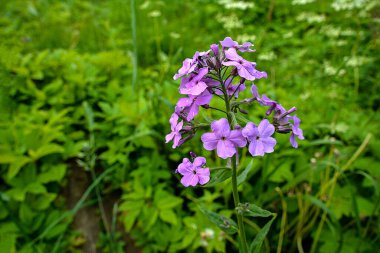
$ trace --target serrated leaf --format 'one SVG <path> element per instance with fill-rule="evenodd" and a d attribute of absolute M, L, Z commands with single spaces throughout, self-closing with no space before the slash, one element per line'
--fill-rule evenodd
<path fill-rule="evenodd" d="M 253 242 L 251 243 L 249 252 L 252 253 L 259 253 L 264 240 L 272 224 L 276 217 L 273 217 L 259 232 L 256 236 Z"/>
<path fill-rule="evenodd" d="M 206 215 L 206 216 L 210 221 L 216 225 L 221 229 L 228 234 L 235 234 L 238 230 L 236 222 L 229 218 L 218 214 L 214 212 L 208 210 L 202 207 L 199 207 L 202 213 Z"/>
<path fill-rule="evenodd" d="M 205 185 L 202 187 L 212 187 L 227 180 L 227 179 L 231 178 L 232 174 L 232 169 L 228 167 L 223 167 L 221 168 L 217 168 L 211 169 L 211 172 L 216 171 L 216 173 L 210 177 L 210 181 Z"/>

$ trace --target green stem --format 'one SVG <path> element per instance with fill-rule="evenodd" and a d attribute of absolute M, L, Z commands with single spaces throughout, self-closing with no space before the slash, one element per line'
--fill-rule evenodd
<path fill-rule="evenodd" d="M 232 168 L 232 187 L 234 202 L 235 208 L 237 207 L 240 202 L 239 197 L 237 186 L 237 175 L 236 156 L 237 155 L 233 156 L 231 160 Z M 243 216 L 240 214 L 236 212 L 236 214 L 238 222 L 239 236 L 241 240 L 241 245 L 243 249 L 243 253 L 248 253 L 248 250 L 246 238 L 244 225 L 243 220 Z"/>
<path fill-rule="evenodd" d="M 231 160 L 232 170 L 232 187 L 233 195 L 236 217 L 237 215 L 238 227 L 238 231 L 240 239 L 242 250 L 243 253 L 248 253 L 248 248 L 246 238 L 244 225 L 243 220 L 243 216 L 240 214 L 236 212 L 236 208 L 237 208 L 239 203 L 240 203 L 238 191 L 237 186 L 237 170 L 236 161 L 237 163 L 236 155 L 234 155 Z M 224 96 L 228 121 L 231 126 L 232 122 L 232 121 L 230 113 L 232 113 L 229 99 L 223 79 L 219 71 L 219 77 L 221 84 Z"/>

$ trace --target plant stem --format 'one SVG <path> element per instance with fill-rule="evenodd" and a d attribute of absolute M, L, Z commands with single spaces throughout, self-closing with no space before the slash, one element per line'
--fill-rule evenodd
<path fill-rule="evenodd" d="M 246 238 L 244 225 L 243 220 L 243 216 L 240 214 L 236 212 L 236 208 L 237 208 L 239 203 L 240 203 L 238 191 L 237 186 L 237 175 L 236 154 L 231 158 L 232 172 L 232 187 L 233 195 L 236 217 L 237 215 L 238 227 L 238 232 L 243 253 L 248 253 L 248 248 Z M 223 78 L 219 71 L 219 77 L 221 84 L 225 102 L 228 121 L 231 126 L 232 122 L 232 121 L 230 113 L 232 113 L 230 103 L 229 97 L 227 93 Z"/>
<path fill-rule="evenodd" d="M 240 202 L 239 197 L 237 186 L 237 176 L 236 155 L 234 155 L 231 162 L 232 166 L 232 187 L 234 202 L 235 208 L 237 207 Z M 237 218 L 238 222 L 238 227 L 241 244 L 243 251 L 243 253 L 248 253 L 248 250 L 246 238 L 244 225 L 243 220 L 243 216 L 235 211 L 236 213 Z"/>

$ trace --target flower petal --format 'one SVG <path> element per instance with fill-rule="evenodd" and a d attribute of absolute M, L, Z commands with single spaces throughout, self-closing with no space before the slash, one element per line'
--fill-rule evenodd
<path fill-rule="evenodd" d="M 219 139 L 214 133 L 206 133 L 201 136 L 202 143 L 203 141 L 203 146 L 205 149 L 210 151 L 213 150 L 217 148 L 217 143 Z"/>
<path fill-rule="evenodd" d="M 201 167 L 206 163 L 206 159 L 203 157 L 199 157 L 201 156 L 197 157 L 194 159 L 193 166 L 196 167 Z"/>
<path fill-rule="evenodd" d="M 195 174 L 191 173 L 193 174 L 188 174 L 183 176 L 181 180 L 181 183 L 186 187 L 191 186 L 195 186 L 197 185 L 199 181 L 199 177 Z"/>
<path fill-rule="evenodd" d="M 236 146 L 238 147 L 242 147 L 246 146 L 247 142 L 245 137 L 242 134 L 241 130 L 232 130 L 228 139 L 229 140 Z"/>
<path fill-rule="evenodd" d="M 234 42 L 231 37 L 227 37 L 222 41 L 220 41 L 220 44 L 224 47 L 234 47 L 238 46 L 238 44 L 235 40 Z"/>
<path fill-rule="evenodd" d="M 197 104 L 193 103 L 190 108 L 188 115 L 186 119 L 188 121 L 190 121 L 198 114 L 199 110 L 199 106 Z"/>
<path fill-rule="evenodd" d="M 209 104 L 212 98 L 212 94 L 210 94 L 206 89 L 204 92 L 197 97 L 194 103 L 198 105 L 202 105 Z"/>
<path fill-rule="evenodd" d="M 265 154 L 266 153 L 272 153 L 274 150 L 274 148 L 276 144 L 276 139 L 275 139 L 271 137 L 268 137 L 260 139 L 263 144 Z"/>
<path fill-rule="evenodd" d="M 228 137 L 230 133 L 230 127 L 227 119 L 223 118 L 220 119 L 215 121 L 214 120 L 211 124 L 211 128 L 213 132 L 214 132 L 216 136 L 220 138 L 223 137 Z"/>
<path fill-rule="evenodd" d="M 275 129 L 273 125 L 266 119 L 265 119 L 261 121 L 258 127 L 259 134 L 261 138 L 269 137 L 274 133 Z"/>
<path fill-rule="evenodd" d="M 208 88 L 208 86 L 203 82 L 198 82 L 191 84 L 190 87 L 186 87 L 180 88 L 180 93 L 183 94 L 189 94 L 194 95 L 196 96 L 200 94 Z"/>
<path fill-rule="evenodd" d="M 165 136 L 166 143 L 167 143 L 173 139 L 174 138 L 175 132 L 172 132 L 168 134 Z"/>
<path fill-rule="evenodd" d="M 291 133 L 290 137 L 290 141 L 292 145 L 294 148 L 298 148 L 298 144 L 295 138 L 295 134 L 293 133 Z"/>
<path fill-rule="evenodd" d="M 259 134 L 257 127 L 254 123 L 250 122 L 248 122 L 244 128 L 242 130 L 242 135 L 248 139 L 250 141 L 254 140 Z"/>
<path fill-rule="evenodd" d="M 210 172 L 209 168 L 198 168 L 197 170 L 196 168 L 196 173 L 199 179 L 199 184 L 203 185 L 207 183 L 210 179 Z"/>
<path fill-rule="evenodd" d="M 252 156 L 263 156 L 264 154 L 264 148 L 263 143 L 259 140 L 252 140 L 249 146 L 249 152 L 250 152 Z"/>
<path fill-rule="evenodd" d="M 236 153 L 236 149 L 234 145 L 231 141 L 227 140 L 219 140 L 217 146 L 217 152 L 218 156 L 224 159 L 231 157 Z"/>
<path fill-rule="evenodd" d="M 178 165 L 176 172 L 182 174 L 180 175 L 185 175 L 190 173 L 193 174 L 192 167 L 193 169 L 193 166 L 189 159 L 188 158 L 184 158 L 181 164 Z"/>

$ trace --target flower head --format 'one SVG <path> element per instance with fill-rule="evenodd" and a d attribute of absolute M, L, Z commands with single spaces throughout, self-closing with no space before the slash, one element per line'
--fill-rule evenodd
<path fill-rule="evenodd" d="M 295 138 L 296 135 L 299 138 L 297 139 L 303 140 L 304 138 L 302 129 L 300 128 L 299 127 L 301 120 L 295 115 L 290 117 L 293 121 L 293 124 L 291 124 L 292 130 L 291 136 L 290 137 L 290 141 L 292 145 L 294 148 L 298 148 L 298 144 Z"/>
<path fill-rule="evenodd" d="M 274 151 L 274 147 L 276 144 L 276 140 L 272 136 L 275 130 L 274 126 L 266 119 L 263 119 L 260 123 L 258 127 L 253 123 L 249 121 L 242 131 L 242 135 L 247 138 L 250 143 L 249 146 L 249 151 L 252 156 L 262 156 L 266 153 L 270 153 Z"/>
<path fill-rule="evenodd" d="M 245 90 L 245 88 L 246 88 L 244 83 L 235 85 L 233 84 L 232 83 L 232 78 L 228 78 L 225 82 L 225 87 L 228 95 L 231 96 L 234 94 L 234 95 L 237 99 L 239 93 Z M 216 90 L 215 93 L 219 95 L 223 95 L 223 92 L 219 90 Z"/>
<path fill-rule="evenodd" d="M 246 144 L 246 139 L 242 135 L 241 130 L 231 130 L 227 119 L 223 118 L 212 122 L 211 125 L 212 132 L 203 134 L 201 138 L 203 145 L 206 150 L 213 150 L 217 149 L 218 156 L 224 159 L 231 157 L 236 153 L 236 147 L 244 147 Z"/>
<path fill-rule="evenodd" d="M 266 79 L 267 75 L 266 72 L 261 72 L 255 69 L 256 64 L 248 61 L 239 55 L 237 53 L 235 48 L 230 48 L 224 52 L 227 59 L 228 60 L 222 63 L 225 66 L 232 66 L 236 67 L 238 75 L 241 77 L 251 81 L 265 77 Z"/>
<path fill-rule="evenodd" d="M 178 124 L 178 115 L 175 113 L 173 113 L 169 121 L 171 125 L 171 130 L 172 132 L 167 135 L 166 136 L 165 138 L 167 143 L 172 140 L 173 140 L 173 146 L 171 147 L 175 148 L 178 146 L 181 138 L 182 137 L 180 132 L 183 126 L 183 121 L 180 121 Z"/>
<path fill-rule="evenodd" d="M 256 51 L 249 48 L 253 46 L 253 44 L 249 42 L 246 42 L 241 45 L 237 44 L 239 43 L 235 41 L 233 41 L 231 37 L 227 37 L 222 41 L 220 41 L 220 43 L 223 47 L 228 48 L 234 48 L 242 52 L 254 52 Z"/>
<path fill-rule="evenodd" d="M 208 74 L 208 69 L 206 66 L 205 68 L 201 68 L 198 72 L 198 74 L 193 74 L 187 77 L 182 78 L 180 89 L 180 93 L 183 94 L 190 94 L 196 96 L 200 94 L 207 89 L 208 86 L 203 79 L 203 77 Z"/>
<path fill-rule="evenodd" d="M 210 172 L 209 168 L 203 168 L 207 160 L 203 157 L 196 157 L 193 163 L 191 163 L 189 159 L 185 158 L 183 160 L 181 164 L 180 163 L 176 171 L 176 172 L 182 175 L 181 183 L 186 187 L 191 186 L 195 186 L 198 184 L 204 185 L 205 184 L 210 180 Z"/>
<path fill-rule="evenodd" d="M 199 110 L 199 106 L 205 105 L 210 103 L 212 96 L 206 89 L 205 91 L 197 96 L 191 95 L 190 95 L 186 98 L 180 98 L 177 103 L 176 107 L 177 113 L 179 112 L 185 114 L 187 119 L 185 120 L 190 121 L 198 114 Z"/>

